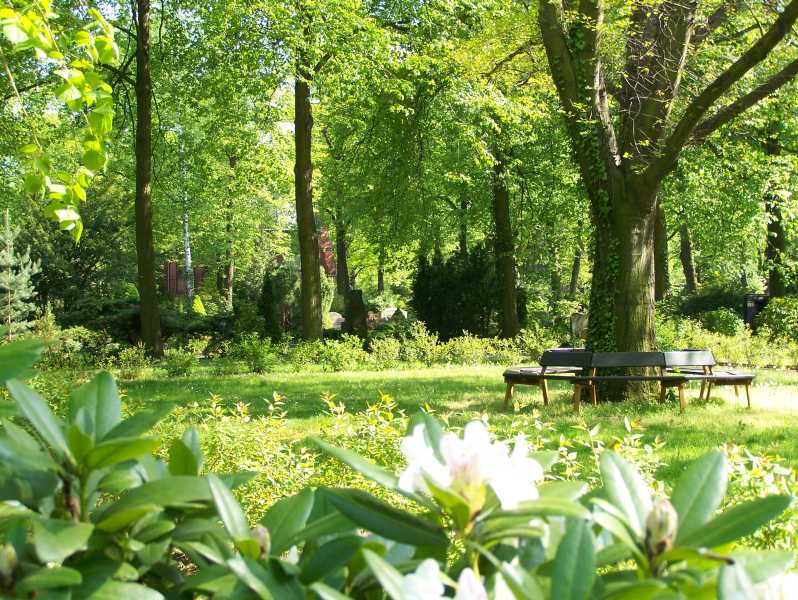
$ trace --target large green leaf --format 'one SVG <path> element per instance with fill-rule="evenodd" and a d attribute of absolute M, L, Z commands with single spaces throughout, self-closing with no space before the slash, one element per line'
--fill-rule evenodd
<path fill-rule="evenodd" d="M 393 474 L 386 471 L 380 467 L 349 450 L 330 445 L 317 438 L 311 438 L 314 443 L 325 453 L 339 460 L 347 465 L 367 478 L 372 480 L 389 489 L 395 490 L 399 479 Z"/>
<path fill-rule="evenodd" d="M 367 493 L 359 490 L 339 489 L 324 489 L 323 492 L 335 507 L 354 523 L 374 533 L 395 541 L 415 546 L 447 546 L 448 539 L 442 530 L 436 525 L 415 515 L 397 509 Z"/>
<path fill-rule="evenodd" d="M 78 523 L 53 519 L 45 519 L 41 518 L 33 520 L 33 541 L 36 552 L 40 560 L 45 563 L 55 562 L 59 563 L 76 552 L 86 548 L 86 544 L 93 530 L 93 525 L 86 523 Z"/>
<path fill-rule="evenodd" d="M 93 582 L 76 589 L 73 594 L 74 599 L 78 598 L 84 600 L 163 600 L 164 596 L 159 592 L 147 586 L 135 583 L 119 581 L 109 579 L 99 584 Z"/>
<path fill-rule="evenodd" d="M 60 420 L 56 418 L 45 401 L 33 390 L 26 385 L 11 378 L 6 384 L 12 396 L 16 401 L 20 411 L 31 423 L 38 433 L 56 453 L 73 461 L 73 458 L 66 441 Z"/>
<path fill-rule="evenodd" d="M 153 504 L 142 504 L 118 512 L 98 522 L 96 526 L 98 530 L 109 532 L 114 532 L 125 528 L 133 523 L 145 515 L 150 513 L 163 512 L 163 507 Z"/>
<path fill-rule="evenodd" d="M 55 588 L 70 587 L 82 584 L 82 577 L 80 572 L 74 569 L 65 567 L 55 567 L 53 568 L 41 568 L 34 571 L 27 575 L 15 585 L 15 592 L 18 594 L 26 595 L 32 592 L 39 592 Z"/>
<path fill-rule="evenodd" d="M 677 545 L 688 535 L 707 522 L 720 505 L 726 493 L 727 481 L 727 461 L 722 452 L 716 450 L 705 455 L 691 464 L 679 479 L 672 494 L 671 501 L 679 517 L 677 537 Z"/>
<path fill-rule="evenodd" d="M 406 600 L 402 591 L 402 575 L 391 565 L 376 553 L 369 550 L 363 550 L 363 556 L 368 566 L 381 585 L 383 589 L 392 600 Z"/>
<path fill-rule="evenodd" d="M 680 541 L 682 546 L 714 548 L 737 540 L 753 533 L 763 525 L 781 514 L 792 503 L 792 497 L 783 495 L 775 495 L 757 499 L 739 504 L 717 516 L 699 529 L 694 530 Z"/>
<path fill-rule="evenodd" d="M 318 582 L 308 587 L 317 594 L 321 600 L 352 600 L 350 597 L 322 583 Z"/>
<path fill-rule="evenodd" d="M 590 593 L 595 575 L 595 543 L 589 523 L 583 520 L 570 520 L 566 532 L 558 547 L 554 562 L 552 578 L 552 590 L 551 597 L 560 600 L 583 600 L 590 597 Z"/>
<path fill-rule="evenodd" d="M 196 457 L 191 448 L 181 439 L 175 439 L 172 443 L 169 450 L 169 472 L 173 475 L 199 475 L 199 465 Z"/>
<path fill-rule="evenodd" d="M 265 583 L 264 578 L 260 576 L 263 569 L 255 563 L 239 558 L 235 558 L 228 561 L 228 565 L 232 572 L 262 600 L 275 600 L 272 594 Z"/>
<path fill-rule="evenodd" d="M 17 377 L 32 366 L 39 358 L 45 346 L 43 343 L 37 340 L 21 340 L 0 346 L 0 385 L 10 379 Z"/>
<path fill-rule="evenodd" d="M 611 451 L 604 451 L 600 458 L 600 469 L 605 490 L 610 501 L 625 515 L 636 534 L 640 537 L 644 535 L 646 519 L 652 508 L 652 499 L 647 485 L 637 470 L 618 455 Z"/>
<path fill-rule="evenodd" d="M 150 431 L 154 425 L 174 409 L 174 404 L 158 404 L 154 408 L 150 408 L 139 411 L 114 427 L 105 437 L 110 440 L 110 439 L 139 436 Z"/>
<path fill-rule="evenodd" d="M 306 584 L 321 580 L 329 574 L 345 566 L 358 551 L 365 540 L 362 536 L 347 536 L 336 538 L 322 545 L 314 551 L 308 560 L 303 562 L 300 579 Z"/>
<path fill-rule="evenodd" d="M 153 452 L 159 447 L 160 443 L 158 439 L 137 437 L 139 438 L 119 438 L 103 441 L 88 453 L 86 461 L 90 468 L 97 469 L 128 461 Z"/>
<path fill-rule="evenodd" d="M 250 530 L 245 516 L 239 504 L 230 491 L 214 474 L 207 477 L 211 495 L 219 515 L 225 527 L 234 540 L 242 540 L 250 537 Z"/>
<path fill-rule="evenodd" d="M 271 538 L 271 550 L 273 555 L 279 555 L 291 547 L 293 538 L 304 528 L 313 507 L 314 499 L 314 491 L 310 489 L 304 489 L 296 495 L 279 500 L 273 505 L 269 509 L 260 521 L 268 530 Z"/>
<path fill-rule="evenodd" d="M 70 399 L 70 418 L 74 423 L 79 409 L 85 409 L 93 426 L 93 431 L 84 431 L 96 441 L 103 440 L 108 433 L 121 422 L 121 403 L 119 398 L 116 384 L 110 373 L 104 371 L 99 373 L 90 381 L 72 392 Z"/>
<path fill-rule="evenodd" d="M 206 479 L 198 477 L 182 476 L 172 476 L 146 483 L 129 491 L 116 501 L 93 515 L 93 520 L 100 522 L 120 512 L 145 504 L 157 505 L 167 507 L 196 502 L 206 502 L 211 500 L 210 490 Z"/>

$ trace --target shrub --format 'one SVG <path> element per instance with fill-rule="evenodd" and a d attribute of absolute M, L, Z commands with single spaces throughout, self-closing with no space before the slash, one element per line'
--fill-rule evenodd
<path fill-rule="evenodd" d="M 798 296 L 772 298 L 764 309 L 758 314 L 756 323 L 758 327 L 768 330 L 769 334 L 773 337 L 798 341 Z"/>
<path fill-rule="evenodd" d="M 353 335 L 345 334 L 338 340 L 328 340 L 321 345 L 321 352 L 318 358 L 318 363 L 324 371 L 338 371 L 355 370 L 361 368 L 368 363 L 369 357 L 363 346 L 363 340 Z"/>
<path fill-rule="evenodd" d="M 441 346 L 440 351 L 440 357 L 444 362 L 453 364 L 475 365 L 485 363 L 492 352 L 492 339 L 479 338 L 464 331 L 462 336 L 452 338 Z"/>
<path fill-rule="evenodd" d="M 143 344 L 138 344 L 134 346 L 128 346 L 121 349 L 115 357 L 110 359 L 112 365 L 116 367 L 119 371 L 120 377 L 124 379 L 134 379 L 140 376 L 143 370 L 148 366 L 149 362 L 148 356 L 145 348 Z"/>
<path fill-rule="evenodd" d="M 197 357 L 193 351 L 186 349 L 175 348 L 165 350 L 162 365 L 169 376 L 176 377 L 186 376 L 192 373 L 198 365 Z"/>
<path fill-rule="evenodd" d="M 390 369 L 396 367 L 400 362 L 402 350 L 402 345 L 400 341 L 392 337 L 374 337 L 369 340 L 370 357 L 371 361 L 377 369 Z"/>
<path fill-rule="evenodd" d="M 735 336 L 741 334 L 745 331 L 745 323 L 736 312 L 728 308 L 720 308 L 715 310 L 699 314 L 699 320 L 706 329 L 712 332 L 730 336 Z"/>
<path fill-rule="evenodd" d="M 743 311 L 745 290 L 729 286 L 704 286 L 692 294 L 682 298 L 679 308 L 681 314 L 691 317 L 696 317 L 700 314 L 723 308 L 730 309 L 743 318 Z"/>
<path fill-rule="evenodd" d="M 191 309 L 192 313 L 196 315 L 204 317 L 208 315 L 201 297 L 199 294 L 195 294 L 193 299 Z"/>
<path fill-rule="evenodd" d="M 422 363 L 429 366 L 437 360 L 438 354 L 438 335 L 428 331 L 424 323 L 420 321 L 417 321 L 412 324 L 408 333 L 402 337 L 402 358 L 409 362 Z"/>
<path fill-rule="evenodd" d="M 234 351 L 234 355 L 245 363 L 251 372 L 256 373 L 265 373 L 276 364 L 278 359 L 277 352 L 271 340 L 262 338 L 258 335 L 253 333 L 244 336 Z"/>

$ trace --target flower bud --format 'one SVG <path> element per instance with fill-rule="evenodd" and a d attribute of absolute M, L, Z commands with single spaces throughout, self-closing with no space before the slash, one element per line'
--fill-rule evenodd
<path fill-rule="evenodd" d="M 18 564 L 17 555 L 14 546 L 10 544 L 6 544 L 0 547 L 0 581 L 9 582 Z"/>
<path fill-rule="evenodd" d="M 660 556 L 672 548 L 676 537 L 678 522 L 678 515 L 670 501 L 667 499 L 660 499 L 654 505 L 646 520 L 646 548 L 650 558 L 654 558 Z"/>
<path fill-rule="evenodd" d="M 271 538 L 268 529 L 262 525 L 258 524 L 252 530 L 252 537 L 259 543 L 261 551 L 261 558 L 268 558 L 271 548 Z"/>

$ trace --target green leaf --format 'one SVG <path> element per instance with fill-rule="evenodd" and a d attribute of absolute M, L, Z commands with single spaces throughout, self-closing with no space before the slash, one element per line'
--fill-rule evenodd
<path fill-rule="evenodd" d="M 317 582 L 308 587 L 314 592 L 323 600 L 352 600 L 351 598 L 324 584 L 319 582 Z"/>
<path fill-rule="evenodd" d="M 352 451 L 330 445 L 317 438 L 310 438 L 324 453 L 337 459 L 346 464 L 356 471 L 364 476 L 388 489 L 393 490 L 397 489 L 398 478 L 393 474 L 385 470 L 373 463 L 361 457 Z"/>
<path fill-rule="evenodd" d="M 26 595 L 29 593 L 56 588 L 76 586 L 82 584 L 82 577 L 80 572 L 74 569 L 63 567 L 57 567 L 53 568 L 42 568 L 35 570 L 18 582 L 15 586 L 15 593 Z"/>
<path fill-rule="evenodd" d="M 392 600 L 405 600 L 402 590 L 402 576 L 396 569 L 377 554 L 364 548 L 363 555 L 368 566 L 381 585 L 383 590 L 389 595 Z"/>
<path fill-rule="evenodd" d="M 784 495 L 776 495 L 757 499 L 739 504 L 717 516 L 702 527 L 685 536 L 681 541 L 682 546 L 716 548 L 752 534 L 763 525 L 781 514 L 788 508 L 792 501 L 792 497 Z"/>
<path fill-rule="evenodd" d="M 117 438 L 132 437 L 136 437 L 148 432 L 163 418 L 171 412 L 174 408 L 174 404 L 160 404 L 152 408 L 142 410 L 121 422 L 105 435 L 108 440 Z"/>
<path fill-rule="evenodd" d="M 546 482 L 538 486 L 538 490 L 541 498 L 560 498 L 570 500 L 576 500 L 584 495 L 589 489 L 588 484 L 584 482 L 575 480 L 573 481 L 554 481 Z"/>
<path fill-rule="evenodd" d="M 792 552 L 782 551 L 764 551 L 743 550 L 734 552 L 732 557 L 737 564 L 743 567 L 754 585 L 760 583 L 785 572 L 793 565 L 794 556 Z"/>
<path fill-rule="evenodd" d="M 595 542 L 588 522 L 581 520 L 576 521 L 569 521 L 566 533 L 558 547 L 553 566 L 551 597 L 560 600 L 583 600 L 590 597 L 590 593 L 595 575 Z"/>
<path fill-rule="evenodd" d="M 363 491 L 358 490 L 332 489 L 327 488 L 322 491 L 334 506 L 353 522 L 369 531 L 398 542 L 416 546 L 437 546 L 444 547 L 448 545 L 448 539 L 443 531 L 436 525 L 415 515 L 397 509 Z"/>
<path fill-rule="evenodd" d="M 29 40 L 29 36 L 16 23 L 11 23 L 3 26 L 3 33 L 12 45 L 17 45 L 25 43 Z"/>
<path fill-rule="evenodd" d="M 55 562 L 60 563 L 74 553 L 84 549 L 93 530 L 93 525 L 86 523 L 78 523 L 67 521 L 40 518 L 33 520 L 33 541 L 36 552 L 40 560 L 45 563 Z"/>
<path fill-rule="evenodd" d="M 199 475 L 199 466 L 195 455 L 182 439 L 175 439 L 169 449 L 169 472 L 173 475 Z"/>
<path fill-rule="evenodd" d="M 214 474 L 207 477 L 211 495 L 219 515 L 228 532 L 234 540 L 242 540 L 250 537 L 250 530 L 245 516 L 239 504 L 230 491 Z"/>
<path fill-rule="evenodd" d="M 536 452 L 530 452 L 529 457 L 537 461 L 542 467 L 544 471 L 548 471 L 555 464 L 559 458 L 559 453 L 556 451 L 538 451 Z"/>
<path fill-rule="evenodd" d="M 727 484 L 727 461 L 722 452 L 716 450 L 705 455 L 691 464 L 679 479 L 672 494 L 671 501 L 679 517 L 679 522 L 677 534 L 677 545 L 688 535 L 706 523 L 719 506 L 725 496 Z"/>
<path fill-rule="evenodd" d="M 359 536 L 347 536 L 334 539 L 322 545 L 312 553 L 309 559 L 302 564 L 301 581 L 306 584 L 321 580 L 329 574 L 345 566 L 358 551 L 365 540 Z"/>
<path fill-rule="evenodd" d="M 53 414 L 45 401 L 33 390 L 26 385 L 11 378 L 6 384 L 20 411 L 31 423 L 38 433 L 50 446 L 55 452 L 74 462 L 72 455 L 68 447 L 60 422 Z"/>
<path fill-rule="evenodd" d="M 121 463 L 154 452 L 160 444 L 159 440 L 151 438 L 117 438 L 102 442 L 89 452 L 85 461 L 90 468 L 98 469 Z"/>
<path fill-rule="evenodd" d="M 262 600 L 274 600 L 273 596 L 266 585 L 255 573 L 260 570 L 258 563 L 252 563 L 243 559 L 235 558 L 228 561 L 228 565 L 233 573 Z"/>
<path fill-rule="evenodd" d="M 73 598 L 77 599 L 86 600 L 163 600 L 164 596 L 160 593 L 146 586 L 134 583 L 118 581 L 109 579 L 99 585 L 93 584 L 83 586 L 74 591 Z"/>
<path fill-rule="evenodd" d="M 89 150 L 83 154 L 82 161 L 85 166 L 89 169 L 96 172 L 102 170 L 106 163 L 106 157 L 100 152 L 96 150 Z"/>
<path fill-rule="evenodd" d="M 753 584 L 745 570 L 741 565 L 733 564 L 735 565 L 722 565 L 718 578 L 717 595 L 718 600 L 749 600 L 757 597 Z"/>
<path fill-rule="evenodd" d="M 143 515 L 164 511 L 163 507 L 153 504 L 144 504 L 133 507 L 120 511 L 101 521 L 96 524 L 96 529 L 107 532 L 115 532 L 123 529 L 140 519 Z"/>
<path fill-rule="evenodd" d="M 145 504 L 150 504 L 168 507 L 181 505 L 196 502 L 206 502 L 211 500 L 210 490 L 207 482 L 204 478 L 185 476 L 171 476 L 146 483 L 129 491 L 118 500 L 93 515 L 95 521 L 100 522 L 120 512 Z"/>
<path fill-rule="evenodd" d="M 82 408 L 88 412 L 93 428 L 93 440 L 98 441 L 103 440 L 107 434 L 121 422 L 121 403 L 119 398 L 116 383 L 109 372 L 100 372 L 90 381 L 72 392 L 69 406 L 70 418 L 74 423 L 78 411 Z M 92 435 L 90 431 L 83 432 Z"/>
<path fill-rule="evenodd" d="M 644 534 L 646 520 L 652 508 L 652 501 L 650 493 L 646 484 L 637 470 L 612 451 L 604 451 L 600 458 L 600 469 L 605 490 L 610 501 L 616 507 L 627 517 L 628 521 L 637 535 L 642 538 Z"/>
<path fill-rule="evenodd" d="M 268 529 L 271 539 L 271 550 L 273 555 L 279 555 L 290 548 L 293 537 L 303 530 L 313 507 L 314 499 L 314 491 L 308 488 L 291 497 L 281 499 L 271 506 L 260 522 Z"/>
<path fill-rule="evenodd" d="M 201 447 L 199 433 L 195 427 L 189 427 L 184 432 L 182 438 L 183 443 L 191 450 L 195 458 L 198 472 L 201 471 L 203 465 L 204 459 Z"/>

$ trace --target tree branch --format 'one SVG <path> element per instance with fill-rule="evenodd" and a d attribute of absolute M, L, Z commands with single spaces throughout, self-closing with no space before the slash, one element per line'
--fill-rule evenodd
<path fill-rule="evenodd" d="M 738 81 L 755 66 L 767 57 L 768 53 L 785 37 L 798 17 L 798 0 L 792 0 L 763 36 L 697 96 L 690 103 L 668 139 L 662 146 L 660 157 L 646 169 L 645 177 L 653 181 L 660 181 L 675 165 L 680 153 L 692 134 L 696 126 L 713 104 Z"/>
<path fill-rule="evenodd" d="M 724 24 L 728 21 L 730 14 L 737 11 L 742 3 L 740 0 L 735 0 L 732 2 L 724 3 L 719 7 L 708 17 L 706 25 L 696 27 L 691 44 L 696 47 L 704 43 L 708 37 Z"/>
<path fill-rule="evenodd" d="M 787 65 L 780 71 L 751 91 L 718 111 L 711 117 L 699 123 L 693 132 L 692 141 L 701 142 L 717 129 L 724 125 L 761 100 L 774 93 L 780 88 L 798 76 L 798 58 Z"/>
<path fill-rule="evenodd" d="M 513 60 L 518 56 L 524 53 L 534 45 L 533 40 L 528 40 L 522 44 L 516 49 L 496 63 L 493 68 L 482 74 L 486 78 L 490 78 L 505 65 Z"/>

